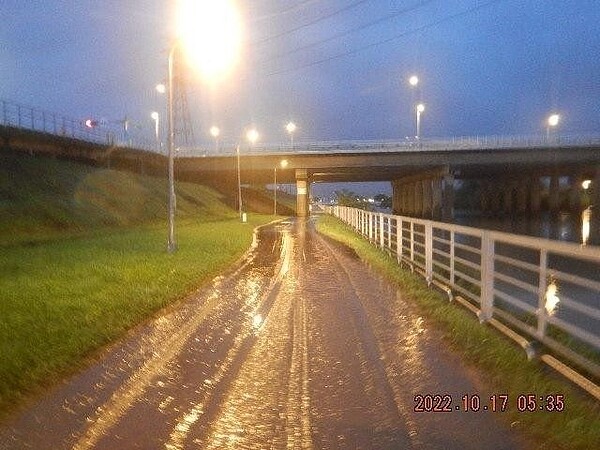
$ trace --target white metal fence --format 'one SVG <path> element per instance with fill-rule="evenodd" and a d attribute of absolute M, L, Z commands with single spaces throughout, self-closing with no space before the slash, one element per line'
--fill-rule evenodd
<path fill-rule="evenodd" d="M 451 301 L 456 294 L 467 301 L 483 323 L 493 317 L 526 334 L 584 368 L 596 377 L 600 376 L 600 247 L 586 247 L 575 244 L 412 218 L 372 212 L 341 206 L 328 207 L 328 212 L 335 215 L 373 243 L 396 257 L 399 262 L 422 274 L 428 281 L 446 289 Z"/>

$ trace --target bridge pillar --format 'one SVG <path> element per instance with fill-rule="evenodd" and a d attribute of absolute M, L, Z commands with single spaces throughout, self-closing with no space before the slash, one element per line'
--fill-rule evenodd
<path fill-rule="evenodd" d="M 503 206 L 502 210 L 505 215 L 510 215 L 513 211 L 513 194 L 514 184 L 510 182 L 505 184 L 503 192 Z"/>
<path fill-rule="evenodd" d="M 415 191 L 415 215 L 418 217 L 423 217 L 424 204 L 423 197 L 423 185 L 422 181 L 418 181 L 414 183 Z"/>
<path fill-rule="evenodd" d="M 309 214 L 309 185 L 308 174 L 306 169 L 296 169 L 296 188 L 297 192 L 296 199 L 297 206 L 296 207 L 296 213 L 298 217 L 307 217 Z"/>
<path fill-rule="evenodd" d="M 531 181 L 529 189 L 530 189 L 530 200 L 529 198 L 530 205 L 529 214 L 533 216 L 538 216 L 541 209 L 541 190 L 540 181 L 539 177 L 534 177 L 529 181 Z"/>
<path fill-rule="evenodd" d="M 552 174 L 550 178 L 549 192 L 548 197 L 548 208 L 551 213 L 556 214 L 559 212 L 560 205 L 559 192 L 559 178 L 558 174 Z"/>
<path fill-rule="evenodd" d="M 442 220 L 449 221 L 453 220 L 454 206 L 454 174 L 448 171 L 443 177 L 443 188 L 442 211 Z"/>
<path fill-rule="evenodd" d="M 523 179 L 518 182 L 516 188 L 517 189 L 516 194 L 516 210 L 517 214 L 521 215 L 525 215 L 527 213 L 528 203 L 528 191 L 530 187 L 529 184 L 529 180 Z"/>
<path fill-rule="evenodd" d="M 581 211 L 581 188 L 582 190 L 581 184 L 583 180 L 581 176 L 574 176 L 569 178 L 569 186 L 568 197 L 569 209 L 574 212 L 578 212 Z"/>
<path fill-rule="evenodd" d="M 432 184 L 432 218 L 435 220 L 439 220 L 442 218 L 443 198 L 443 179 L 438 177 L 433 179 Z"/>
<path fill-rule="evenodd" d="M 433 215 L 433 198 L 432 179 L 426 179 L 422 181 L 422 194 L 423 204 L 422 217 L 426 218 L 431 219 Z"/>

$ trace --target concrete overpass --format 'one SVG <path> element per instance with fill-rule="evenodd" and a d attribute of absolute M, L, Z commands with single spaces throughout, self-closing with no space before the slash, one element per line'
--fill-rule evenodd
<path fill-rule="evenodd" d="M 558 209 L 559 177 L 568 177 L 570 190 L 582 189 L 581 181 L 591 179 L 594 198 L 593 204 L 600 204 L 600 189 L 593 188 L 600 185 L 600 138 L 577 138 L 548 140 L 537 138 L 475 138 L 416 142 L 360 142 L 320 144 L 307 144 L 295 148 L 275 147 L 254 148 L 239 151 L 242 183 L 268 184 L 273 182 L 276 166 L 278 182 L 297 184 L 297 212 L 300 216 L 308 214 L 310 183 L 356 181 L 391 181 L 393 188 L 393 208 L 395 213 L 436 219 L 450 218 L 453 206 L 453 187 L 455 178 L 475 180 L 481 184 L 482 209 L 493 208 L 504 210 L 539 212 L 541 202 L 542 176 L 549 179 L 548 196 L 550 210 Z M 226 183 L 237 183 L 237 155 L 232 152 L 224 155 L 184 156 L 177 158 L 176 167 L 178 176 L 197 181 L 208 178 L 222 177 Z M 188 154 L 204 154 L 199 150 L 187 150 Z M 282 169 L 279 162 L 285 159 L 288 167 Z"/>
<path fill-rule="evenodd" d="M 297 183 L 297 214 L 307 215 L 311 184 L 321 182 L 366 181 L 391 181 L 393 188 L 393 213 L 419 217 L 441 219 L 451 219 L 454 202 L 454 180 L 475 180 L 479 183 L 481 210 L 508 213 L 527 211 L 535 215 L 541 208 L 542 188 L 550 211 L 557 211 L 559 206 L 560 177 L 568 177 L 569 198 L 575 208 L 583 180 L 592 180 L 590 192 L 594 206 L 600 204 L 600 145 L 600 136 L 534 137 L 476 137 L 414 141 L 350 141 L 319 143 L 300 143 L 293 146 L 272 146 L 244 148 L 239 151 L 242 183 L 273 183 L 274 167 L 278 167 L 278 180 L 282 183 Z M 2 148 L 79 160 L 106 166 L 162 176 L 166 173 L 167 157 L 150 149 L 142 149 L 114 142 L 111 137 L 78 129 L 78 123 L 65 128 L 60 125 L 68 122 L 56 120 L 51 121 L 32 111 L 30 116 L 7 120 L 0 127 L 0 144 Z M 179 149 L 175 166 L 179 179 L 217 184 L 237 185 L 237 158 L 235 144 L 221 147 L 228 150 L 216 153 L 211 149 Z M 278 166 L 284 158 L 289 163 L 285 169 Z M 547 176 L 547 189 L 539 180 Z"/>

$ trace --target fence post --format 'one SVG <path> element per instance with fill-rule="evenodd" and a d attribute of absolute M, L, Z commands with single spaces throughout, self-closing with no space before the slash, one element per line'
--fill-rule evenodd
<path fill-rule="evenodd" d="M 396 216 L 396 221 L 397 237 L 396 235 L 397 243 L 397 252 L 396 250 L 398 262 L 401 262 L 403 254 L 403 231 L 402 220 L 400 217 Z"/>
<path fill-rule="evenodd" d="M 455 232 L 452 230 L 450 233 L 450 279 L 449 281 L 451 286 L 454 286 L 455 282 Z"/>
<path fill-rule="evenodd" d="M 414 223 L 412 220 L 410 223 L 410 257 L 411 263 L 414 262 Z"/>
<path fill-rule="evenodd" d="M 384 238 L 384 218 L 383 213 L 379 213 L 379 235 L 380 247 L 383 249 L 385 245 Z"/>
<path fill-rule="evenodd" d="M 547 249 L 541 249 L 540 252 L 539 280 L 538 297 L 537 324 L 537 337 L 541 340 L 544 338 L 546 330 L 546 309 L 545 309 L 547 285 Z"/>
<path fill-rule="evenodd" d="M 428 220 L 425 224 L 425 270 L 426 280 L 429 286 L 432 282 L 433 266 L 433 230 L 432 223 Z"/>
<path fill-rule="evenodd" d="M 373 235 L 373 231 L 372 214 L 369 212 L 367 212 L 368 224 L 368 235 L 369 241 L 372 241 Z"/>
<path fill-rule="evenodd" d="M 392 216 L 390 216 L 392 215 L 388 216 L 388 247 L 390 250 L 391 252 L 392 248 Z"/>
<path fill-rule="evenodd" d="M 493 314 L 494 279 L 494 242 L 491 238 L 489 232 L 483 231 L 481 239 L 481 285 L 480 308 L 478 315 L 480 322 L 484 322 L 492 318 Z"/>

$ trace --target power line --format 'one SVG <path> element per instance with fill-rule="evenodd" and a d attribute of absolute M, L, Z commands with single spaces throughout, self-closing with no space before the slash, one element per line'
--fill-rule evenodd
<path fill-rule="evenodd" d="M 255 45 L 262 44 L 272 40 L 292 33 L 315 24 L 322 21 L 330 18 L 349 10 L 363 3 L 365 3 L 369 0 L 359 0 L 349 5 L 313 20 L 307 23 L 285 31 L 278 34 L 261 39 L 254 42 Z"/>
<path fill-rule="evenodd" d="M 305 64 L 292 68 L 284 69 L 266 74 L 265 77 L 283 74 L 293 72 L 317 65 L 337 59 L 356 54 L 368 49 L 397 40 L 412 34 L 418 33 L 437 26 L 445 22 L 453 20 L 470 14 L 477 11 L 485 8 L 493 4 L 501 2 L 505 0 L 492 0 L 452 15 L 439 19 L 421 27 L 398 34 L 386 39 L 374 42 L 355 49 Z M 263 62 L 268 62 L 276 58 L 272 58 Z"/>
<path fill-rule="evenodd" d="M 261 62 L 268 62 L 275 59 L 285 57 L 290 55 L 334 40 L 344 36 L 358 32 L 394 18 L 412 12 L 421 8 L 438 0 L 425 0 L 418 4 L 400 10 L 388 15 L 354 28 L 334 34 L 328 38 L 299 47 L 286 52 L 277 54 Z"/>
<path fill-rule="evenodd" d="M 314 3 L 316 3 L 321 0 L 305 0 L 305 1 L 298 3 L 287 9 L 279 12 L 261 16 L 261 17 L 256 18 L 251 22 L 259 22 L 268 19 L 272 19 L 279 16 L 284 15 L 297 10 L 301 9 L 305 6 Z"/>

